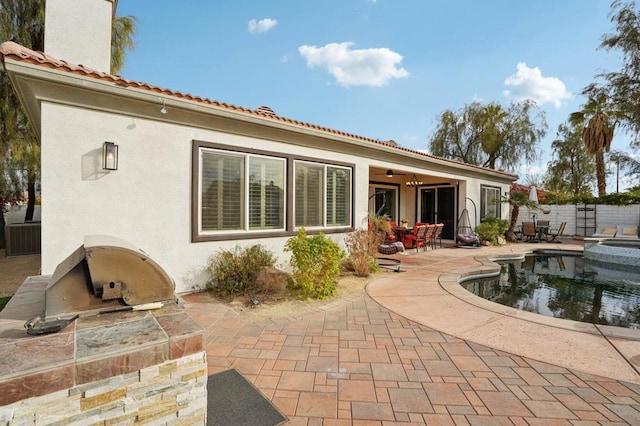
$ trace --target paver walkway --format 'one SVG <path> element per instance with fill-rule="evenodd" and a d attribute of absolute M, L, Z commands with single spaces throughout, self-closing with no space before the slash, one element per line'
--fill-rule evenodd
<path fill-rule="evenodd" d="M 391 312 L 363 292 L 321 307 L 303 311 L 293 316 L 250 322 L 204 293 L 185 296 L 187 312 L 205 328 L 208 361 L 210 374 L 233 367 L 242 373 L 288 417 L 291 425 L 377 425 L 399 423 L 442 425 L 570 425 L 621 424 L 640 425 L 640 385 L 597 376 L 515 355 L 448 335 Z M 432 253 L 406 257 L 407 264 L 423 262 Z"/>

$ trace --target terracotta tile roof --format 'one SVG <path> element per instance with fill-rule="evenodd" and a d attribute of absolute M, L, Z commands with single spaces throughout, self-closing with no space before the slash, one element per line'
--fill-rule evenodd
<path fill-rule="evenodd" d="M 105 73 L 80 65 L 73 64 L 50 56 L 42 52 L 29 49 L 14 42 L 5 42 L 0 45 L 0 52 L 3 62 L 8 58 L 48 68 L 54 69 L 113 83 L 120 86 L 135 88 L 197 102 L 249 114 L 256 115 L 278 121 L 295 125 L 374 144 L 392 147 L 400 151 L 418 155 L 436 160 L 448 162 L 458 165 L 463 164 L 469 167 L 485 171 L 489 171 L 509 177 L 516 177 L 516 175 L 502 171 L 495 170 L 447 159 L 419 151 L 403 147 L 392 141 L 382 141 L 317 125 L 279 116 L 269 107 L 261 106 L 254 110 L 233 105 L 155 86 L 146 83 L 129 80 L 118 76 Z"/>
<path fill-rule="evenodd" d="M 511 186 L 512 190 L 518 190 L 523 192 L 527 194 L 528 195 L 529 194 L 531 190 L 531 186 L 529 185 L 521 184 L 517 182 L 513 182 Z M 537 187 L 535 187 L 537 194 L 539 198 L 543 198 L 547 196 L 549 192 L 549 191 L 543 188 Z"/>

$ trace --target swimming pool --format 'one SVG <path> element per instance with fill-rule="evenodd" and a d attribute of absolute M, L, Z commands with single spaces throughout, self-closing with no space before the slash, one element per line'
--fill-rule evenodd
<path fill-rule="evenodd" d="M 640 270 L 632 270 L 628 265 L 620 265 L 616 270 L 610 265 L 584 258 L 580 255 L 560 254 L 534 254 L 526 256 L 524 260 L 499 262 L 501 266 L 500 275 L 493 278 L 475 279 L 461 282 L 462 286 L 474 294 L 490 301 L 522 310 L 552 317 L 597 324 L 640 329 Z"/>

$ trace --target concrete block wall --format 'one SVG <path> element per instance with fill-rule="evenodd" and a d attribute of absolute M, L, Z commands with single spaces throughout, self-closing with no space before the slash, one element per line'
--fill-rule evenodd
<path fill-rule="evenodd" d="M 0 424 L 75 425 L 103 424 L 107 425 L 134 424 L 157 425 L 196 424 L 205 425 L 207 406 L 207 371 L 206 354 L 200 352 L 137 371 L 55 392 L 42 396 L 22 400 L 0 408 Z"/>
<path fill-rule="evenodd" d="M 521 209 L 518 221 L 519 225 L 523 221 L 533 220 L 533 216 L 535 215 L 537 220 L 548 220 L 552 229 L 558 228 L 562 222 L 567 222 L 564 233 L 564 235 L 576 235 L 576 205 L 540 205 L 541 209 L 550 209 L 549 213 L 545 214 L 541 211 L 530 210 L 525 207 Z"/>
<path fill-rule="evenodd" d="M 578 206 L 574 205 L 540 205 L 540 209 L 549 209 L 549 213 L 545 214 L 541 211 L 530 211 L 526 207 L 521 209 L 518 220 L 519 225 L 523 221 L 532 220 L 534 213 L 538 219 L 549 220 L 552 228 L 557 228 L 563 222 L 568 222 L 563 235 L 577 235 L 576 210 Z M 611 205 L 596 205 L 596 226 L 603 225 L 615 225 L 640 226 L 640 205 L 617 206 Z"/>
<path fill-rule="evenodd" d="M 5 224 L 24 223 L 25 215 L 27 207 L 24 204 L 19 206 L 8 206 L 7 210 L 4 214 Z M 34 213 L 33 218 L 34 221 L 41 221 L 41 205 L 36 205 L 34 209 Z"/>
<path fill-rule="evenodd" d="M 640 223 L 640 205 L 619 206 L 601 205 L 597 205 L 597 217 L 596 222 L 600 225 L 617 225 L 638 226 Z"/>

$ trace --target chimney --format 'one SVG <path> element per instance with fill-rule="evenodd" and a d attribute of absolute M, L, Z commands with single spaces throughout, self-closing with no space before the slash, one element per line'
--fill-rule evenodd
<path fill-rule="evenodd" d="M 110 73 L 111 45 L 111 30 L 112 20 L 118 0 L 46 0 L 45 15 L 45 53 L 57 59 L 61 59 L 73 64 L 82 65 L 92 69 L 106 73 Z"/>

